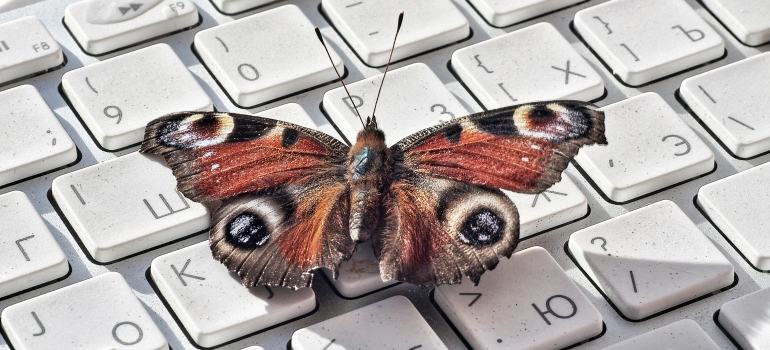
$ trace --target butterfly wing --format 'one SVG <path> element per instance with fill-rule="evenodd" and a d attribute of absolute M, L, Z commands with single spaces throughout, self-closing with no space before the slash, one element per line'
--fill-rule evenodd
<path fill-rule="evenodd" d="M 344 163 L 348 147 L 332 137 L 317 131 L 281 121 L 240 114 L 184 112 L 172 114 L 155 120 L 148 125 L 140 152 L 163 154 L 178 181 L 178 190 L 194 201 L 222 201 L 213 214 L 209 238 L 213 256 L 239 275 L 244 286 L 265 285 L 299 288 L 309 286 L 312 276 L 309 271 L 318 267 L 327 267 L 336 272 L 340 262 L 350 257 L 355 247 L 348 230 L 349 206 L 349 187 L 344 177 Z"/>
<path fill-rule="evenodd" d="M 413 134 L 391 147 L 394 161 L 391 186 L 383 201 L 383 223 L 373 242 L 384 280 L 393 278 L 424 286 L 460 282 L 463 273 L 476 284 L 484 270 L 495 268 L 499 256 L 510 257 L 518 242 L 518 214 L 514 205 L 498 188 L 525 193 L 540 193 L 560 180 L 562 172 L 582 145 L 606 144 L 604 133 L 604 114 L 586 103 L 575 101 L 555 101 L 520 105 L 467 116 Z"/>

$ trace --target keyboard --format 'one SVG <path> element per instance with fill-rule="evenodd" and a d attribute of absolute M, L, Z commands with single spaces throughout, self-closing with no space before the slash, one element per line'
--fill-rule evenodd
<path fill-rule="evenodd" d="M 764 0 L 311 0 L 52 0 L 40 1 L 0 1 L 0 257 L 0 349 L 467 349 L 770 349 L 770 241 L 765 217 L 770 209 L 770 98 L 770 4 Z M 349 144 L 360 128 L 355 108 L 369 116 L 382 79 L 401 10 L 406 13 L 377 109 L 378 121 L 390 145 L 418 130 L 471 113 L 540 100 L 573 99 L 593 102 L 605 112 L 609 146 L 583 147 L 559 183 L 537 195 L 507 193 L 518 207 L 522 239 L 513 256 L 482 276 L 481 282 L 425 288 L 381 280 L 371 244 L 361 244 L 335 280 L 329 270 L 315 270 L 312 288 L 293 290 L 260 286 L 246 289 L 211 254 L 207 242 L 210 208 L 183 197 L 162 158 L 136 153 L 147 122 L 174 111 L 229 111 L 283 120 L 319 130 Z M 313 31 L 318 26 L 330 52 L 330 61 Z M 343 75 L 351 96 L 340 87 L 334 67 Z"/>

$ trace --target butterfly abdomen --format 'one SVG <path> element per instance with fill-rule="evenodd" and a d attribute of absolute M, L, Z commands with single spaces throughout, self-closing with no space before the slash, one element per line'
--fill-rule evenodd
<path fill-rule="evenodd" d="M 354 240 L 359 242 L 366 241 L 377 228 L 379 221 L 380 204 L 382 191 L 392 164 L 391 153 L 385 142 L 384 134 L 381 130 L 371 127 L 367 127 L 359 133 L 355 144 L 349 152 L 347 165 L 348 171 L 346 176 L 351 186 L 350 198 L 351 208 L 349 228 L 351 236 Z"/>

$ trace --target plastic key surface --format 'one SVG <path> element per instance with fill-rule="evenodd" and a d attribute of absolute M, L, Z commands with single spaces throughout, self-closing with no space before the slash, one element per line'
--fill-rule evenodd
<path fill-rule="evenodd" d="M 347 298 L 355 298 L 360 296 L 394 284 L 399 282 L 396 280 L 391 280 L 384 283 L 380 275 L 379 263 L 375 256 L 371 243 L 366 243 L 358 245 L 351 258 L 341 263 L 339 267 L 339 274 L 335 280 L 332 273 L 329 269 L 323 269 L 323 272 L 337 291 L 343 296 Z"/>
<path fill-rule="evenodd" d="M 453 285 L 441 285 L 434 290 L 434 297 L 436 302 L 467 341 L 476 349 L 559 349 L 575 344 L 601 334 L 603 330 L 602 316 L 545 249 L 537 246 L 512 254 L 510 260 L 503 258 L 495 269 L 484 273 L 478 286 L 468 283 Z"/>
<path fill-rule="evenodd" d="M 540 23 L 457 50 L 453 53 L 451 63 L 458 76 L 487 109 L 492 109 L 534 101 L 567 99 L 588 101 L 601 97 L 604 92 L 604 82 L 583 57 L 573 49 L 570 43 L 550 23 Z M 517 50 L 508 50 L 513 46 Z"/>
<path fill-rule="evenodd" d="M 770 182 L 770 162 L 708 184 L 700 188 L 697 197 L 697 203 L 714 223 L 756 269 L 763 270 L 770 270 L 770 236 L 766 233 L 770 225 L 766 220 L 767 214 L 770 210 L 770 193 L 765 190 Z"/>
<path fill-rule="evenodd" d="M 295 350 L 310 350 L 323 349 L 327 350 L 358 349 L 382 349 L 386 348 L 407 349 L 447 349 L 439 338 L 407 298 L 403 296 L 395 296 L 298 330 L 292 335 L 291 348 Z"/>
<path fill-rule="evenodd" d="M 140 349 L 153 350 L 165 350 L 169 349 L 166 339 L 153 321 L 124 278 L 119 273 L 110 272 L 7 307 L 2 312 L 2 327 L 14 348 L 20 350 L 53 349 L 61 350 L 80 349 L 103 349 L 126 350 Z"/>
<path fill-rule="evenodd" d="M 676 204 L 670 201 L 661 201 L 571 234 L 568 243 L 569 250 L 579 265 L 625 317 L 634 320 L 640 320 L 688 301 L 731 285 L 734 281 L 734 269 L 732 265 Z"/>
<path fill-rule="evenodd" d="M 770 116 L 763 112 L 770 109 L 770 100 L 765 92 L 770 91 L 770 53 L 763 53 L 701 74 L 681 81 L 680 96 L 697 115 L 732 153 L 739 157 L 748 158 L 770 151 Z"/>
<path fill-rule="evenodd" d="M 95 55 L 103 54 L 150 39 L 195 25 L 200 20 L 197 8 L 190 0 L 85 0 L 73 3 L 65 8 L 64 23 L 86 54 Z"/>
<path fill-rule="evenodd" d="M 184 64 L 176 55 L 171 47 L 165 44 L 159 44 L 68 72 L 62 77 L 62 87 L 73 106 L 100 146 L 108 150 L 116 150 L 136 144 L 142 141 L 147 123 L 168 113 L 184 111 L 213 111 L 213 103 Z"/>
<path fill-rule="evenodd" d="M 714 169 L 714 155 L 709 148 L 698 136 L 658 94 L 646 93 L 600 108 L 606 115 L 605 123 L 608 145 L 601 147 L 589 147 L 581 149 L 575 159 L 580 166 L 610 200 L 618 202 L 624 202 L 676 184 L 709 172 Z"/>
<path fill-rule="evenodd" d="M 249 10 L 254 8 L 272 3 L 279 0 L 212 0 L 212 2 L 217 8 L 220 12 L 227 14 L 234 14 Z"/>
<path fill-rule="evenodd" d="M 293 319 L 313 311 L 316 305 L 315 295 L 311 287 L 294 290 L 278 287 L 257 286 L 250 288 L 244 288 L 236 274 L 228 271 L 227 267 L 212 258 L 208 242 L 203 242 L 153 259 L 151 271 L 152 278 L 163 296 L 197 345 L 208 348 L 216 346 L 273 325 Z"/>
<path fill-rule="evenodd" d="M 504 191 L 516 205 L 519 213 L 520 238 L 526 238 L 532 235 L 581 218 L 588 214 L 588 202 L 585 196 L 569 177 L 563 174 L 562 180 L 540 194 L 533 195 Z"/>
<path fill-rule="evenodd" d="M 694 320 L 685 319 L 676 322 L 632 338 L 618 343 L 603 349 L 606 350 L 643 350 L 650 349 L 683 350 L 695 349 L 704 350 L 717 350 L 721 349 Z"/>
<path fill-rule="evenodd" d="M 263 103 L 337 79 L 336 74 L 314 31 L 314 26 L 296 5 L 287 5 L 266 11 L 198 32 L 194 40 L 195 49 L 202 60 L 236 105 L 249 107 Z M 341 57 L 329 46 L 329 50 L 335 66 L 343 75 L 344 66 Z"/>
<path fill-rule="evenodd" d="M 25 194 L 17 191 L 0 195 L 0 222 L 3 226 L 0 230 L 0 256 L 4 258 L 0 268 L 0 298 L 18 292 L 28 289 L 49 281 L 65 276 L 70 269 L 66 257 L 43 220 Z"/>
<path fill-rule="evenodd" d="M 723 39 L 683 0 L 614 0 L 579 11 L 575 16 L 574 23 L 575 28 L 589 45 L 622 81 L 630 85 L 640 85 L 721 57 L 725 50 Z"/>
<path fill-rule="evenodd" d="M 720 324 L 731 337 L 745 350 L 757 350 L 770 348 L 770 318 L 767 317 L 770 313 L 770 288 L 766 288 L 733 300 L 724 304 L 719 312 L 718 320 Z"/>
<path fill-rule="evenodd" d="M 51 35 L 43 23 L 37 17 L 30 16 L 0 24 L 0 84 L 50 69 L 62 65 L 64 58 L 61 48 L 56 40 Z"/>
<path fill-rule="evenodd" d="M 57 177 L 53 182 L 52 192 L 58 206 L 93 259 L 101 263 L 107 263 L 206 229 L 209 225 L 209 213 L 205 207 L 184 197 L 176 188 L 176 180 L 162 158 L 138 153 L 133 153 Z"/>
<path fill-rule="evenodd" d="M 754 46 L 763 44 L 770 41 L 770 21 L 767 20 L 770 15 L 770 2 L 763 0 L 702 0 L 709 10 L 714 13 L 719 20 L 741 41 L 745 44 Z"/>
<path fill-rule="evenodd" d="M 469 0 L 476 10 L 490 23 L 495 26 L 500 27 L 511 25 L 522 21 L 584 1 L 585 0 L 524 0 L 518 1 L 496 0 Z"/>
<path fill-rule="evenodd" d="M 412 56 L 467 38 L 470 34 L 469 22 L 450 0 L 422 0 L 418 1 L 406 0 L 371 1 L 347 0 L 321 0 L 322 10 L 364 63 L 370 66 L 383 66 L 387 64 L 397 27 L 397 19 L 400 12 L 405 12 L 405 19 L 395 45 L 392 60 L 395 61 Z"/>
<path fill-rule="evenodd" d="M 76 146 L 35 87 L 28 84 L 0 92 L 0 103 L 3 107 L 0 111 L 0 159 L 0 186 L 20 180 L 50 170 L 73 163 L 77 158 L 77 151 Z"/>

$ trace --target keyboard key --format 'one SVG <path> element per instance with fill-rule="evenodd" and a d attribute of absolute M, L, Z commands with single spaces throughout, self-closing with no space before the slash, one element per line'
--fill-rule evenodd
<path fill-rule="evenodd" d="M 296 5 L 287 5 L 198 32 L 194 40 L 195 49 L 204 63 L 234 102 L 240 106 L 252 106 L 260 104 L 337 79 L 336 74 L 314 31 L 314 26 Z M 342 73 L 345 67 L 342 60 L 330 46 L 329 49 L 334 65 Z"/>
<path fill-rule="evenodd" d="M 72 4 L 66 7 L 64 21 L 70 32 L 84 51 L 91 55 L 100 55 L 124 48 L 159 36 L 192 27 L 199 22 L 199 15 L 196 7 L 191 0 L 84 0 Z"/>
<path fill-rule="evenodd" d="M 600 314 L 545 249 L 537 246 L 512 254 L 510 261 L 503 259 L 494 270 L 486 272 L 478 286 L 466 281 L 457 285 L 441 285 L 434 290 L 434 297 L 436 302 L 467 341 L 476 349 L 555 349 L 564 348 L 601 334 L 603 330 L 602 318 Z"/>
<path fill-rule="evenodd" d="M 167 254 L 154 259 L 151 266 L 151 276 L 161 293 L 193 340 L 198 346 L 210 348 L 268 327 L 312 312 L 316 306 L 315 294 L 311 288 L 304 288 L 297 290 L 275 287 L 258 286 L 251 288 L 244 288 L 236 274 L 229 272 L 225 266 L 212 258 L 208 242 L 201 243 Z"/>
<path fill-rule="evenodd" d="M 770 314 L 770 288 L 766 288 L 725 303 L 719 311 L 718 321 L 725 331 L 745 350 L 757 350 L 770 348 L 770 320 L 767 315 Z"/>
<path fill-rule="evenodd" d="M 734 63 L 684 80 L 681 85 L 680 94 L 682 98 L 696 114 L 731 152 L 739 157 L 746 158 L 752 157 L 770 150 L 770 117 L 761 112 L 770 109 L 770 103 L 765 94 L 770 88 L 770 53 L 764 53 Z"/>
<path fill-rule="evenodd" d="M 32 85 L 25 85 L 0 92 L 0 106 L 4 106 L 0 112 L 0 135 L 3 135 L 0 144 L 0 186 L 73 163 L 77 160 L 77 151 L 76 146 L 37 90 Z"/>
<path fill-rule="evenodd" d="M 73 106 L 100 146 L 107 150 L 118 150 L 141 142 L 144 136 L 144 130 L 147 123 L 159 117 L 172 112 L 187 111 L 213 111 L 213 103 L 169 45 L 159 44 L 68 72 L 62 77 L 62 87 Z"/>
<path fill-rule="evenodd" d="M 698 349 L 703 350 L 719 350 L 720 348 L 705 332 L 697 323 L 689 319 L 685 319 L 654 330 L 608 347 L 603 350 L 638 350 L 655 349 L 678 350 Z"/>
<path fill-rule="evenodd" d="M 640 85 L 721 57 L 725 50 L 722 38 L 683 0 L 615 0 L 582 10 L 575 15 L 574 26 L 583 38 L 604 61 L 618 78 L 628 85 Z"/>
<path fill-rule="evenodd" d="M 387 79 L 378 103 L 376 113 L 379 127 L 386 132 L 386 144 L 391 145 L 410 135 L 423 129 L 448 120 L 465 116 L 470 113 L 444 85 L 428 66 L 422 63 L 415 63 L 389 72 Z M 347 85 L 353 100 L 352 102 L 342 87 L 326 92 L 323 99 L 323 108 L 345 137 L 351 141 L 355 141 L 357 133 L 363 128 L 356 114 L 355 106 L 361 114 L 364 121 L 371 114 L 383 75 L 378 75 Z"/>
<path fill-rule="evenodd" d="M 569 250 L 579 265 L 625 317 L 634 320 L 640 320 L 683 303 L 731 285 L 734 280 L 734 267 L 686 215 L 672 201 L 661 201 L 571 234 L 568 243 Z"/>
<path fill-rule="evenodd" d="M 358 244 L 356 250 L 350 260 L 342 262 L 339 268 L 339 274 L 336 280 L 334 279 L 331 271 L 327 269 L 322 270 L 335 289 L 343 296 L 347 298 L 355 298 L 399 282 L 395 280 L 383 282 L 380 274 L 379 263 L 375 256 L 371 243 L 367 242 L 368 243 Z"/>
<path fill-rule="evenodd" d="M 0 84 L 43 71 L 61 66 L 64 62 L 64 57 L 60 46 L 40 20 L 33 15 L 8 22 L 0 25 L 0 74 Z"/>
<path fill-rule="evenodd" d="M 770 210 L 770 194 L 765 189 L 770 181 L 770 162 L 756 167 L 722 179 L 701 187 L 696 198 L 699 205 L 712 221 L 754 267 L 760 270 L 770 270 L 770 237 L 766 233 L 770 225 L 765 218 Z"/>
<path fill-rule="evenodd" d="M 403 296 L 395 296 L 298 330 L 293 335 L 291 341 L 291 348 L 295 350 L 310 350 L 323 349 L 327 350 L 392 348 L 397 349 L 447 349 L 439 338 L 407 298 Z"/>
<path fill-rule="evenodd" d="M 532 235 L 543 231 L 581 218 L 588 214 L 588 208 L 587 199 L 576 185 L 566 175 L 562 175 L 562 180 L 541 194 L 531 195 L 504 191 L 516 205 L 520 216 L 520 238 L 526 238 Z"/>
<path fill-rule="evenodd" d="M 4 308 L 2 315 L 2 327 L 15 349 L 130 349 L 165 350 L 169 348 L 165 338 L 123 277 L 119 273 L 110 272 Z"/>
<path fill-rule="evenodd" d="M 616 202 L 625 202 L 709 172 L 714 169 L 714 156 L 711 151 L 667 103 L 657 93 L 647 93 L 601 108 L 607 115 L 605 123 L 608 146 L 584 148 L 575 158 L 579 165 L 609 199 Z"/>
<path fill-rule="evenodd" d="M 575 4 L 584 0 L 530 0 L 513 2 L 497 0 L 468 0 L 484 19 L 494 26 L 501 27 L 507 26 L 524 21 L 531 18 Z"/>
<path fill-rule="evenodd" d="M 492 109 L 529 102 L 545 100 L 568 99 L 589 101 L 601 97 L 604 92 L 604 81 L 560 33 L 550 23 L 540 23 L 455 51 L 452 56 L 452 66 L 459 77 L 486 108 Z M 517 50 L 509 50 L 513 46 Z"/>
<path fill-rule="evenodd" d="M 69 271 L 69 265 L 66 257 L 46 225 L 30 201 L 24 193 L 17 191 L 0 195 L 0 222 L 4 223 L 0 234 L 0 254 L 3 258 L 3 263 L 0 267 L 0 298 L 22 291 L 67 275 Z"/>
<path fill-rule="evenodd" d="M 248 347 L 241 350 L 265 350 L 261 347 L 257 346 L 252 346 Z"/>
<path fill-rule="evenodd" d="M 206 229 L 209 224 L 209 213 L 203 205 L 187 199 L 176 190 L 176 180 L 161 158 L 137 153 L 133 153 L 57 177 L 53 182 L 52 193 L 61 211 L 93 259 L 101 263 L 108 263 Z"/>
<path fill-rule="evenodd" d="M 745 44 L 755 46 L 763 44 L 770 41 L 770 22 L 766 21 L 770 13 L 770 3 L 763 0 L 702 0 L 711 12 L 741 41 Z"/>
<path fill-rule="evenodd" d="M 242 12 L 277 1 L 278 0 L 212 0 L 212 2 L 217 8 L 220 12 L 227 14 L 234 14 Z"/>
<path fill-rule="evenodd" d="M 385 66 L 388 60 L 397 28 L 397 20 L 400 12 L 405 12 L 405 18 L 394 49 L 392 60 L 396 61 L 422 53 L 429 50 L 465 39 L 470 35 L 469 22 L 450 0 L 423 0 L 419 1 L 403 0 L 375 1 L 345 0 L 321 0 L 322 10 L 331 22 L 364 63 L 370 66 Z"/>

